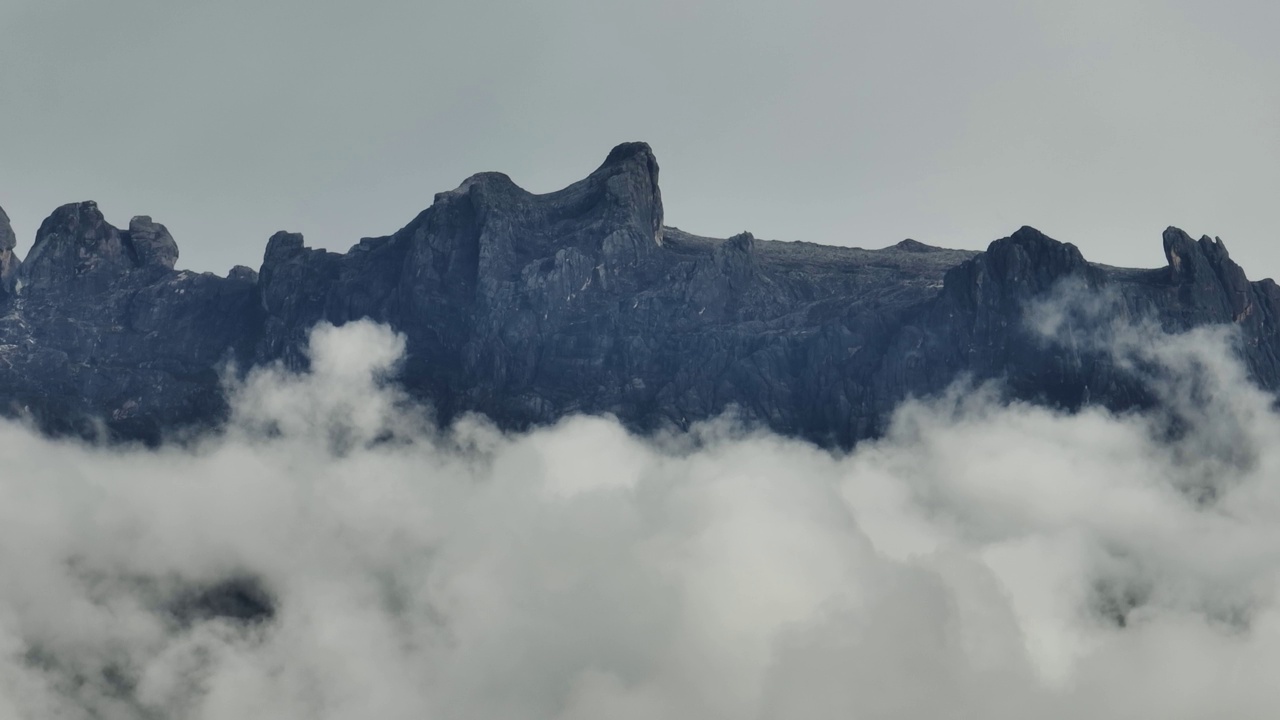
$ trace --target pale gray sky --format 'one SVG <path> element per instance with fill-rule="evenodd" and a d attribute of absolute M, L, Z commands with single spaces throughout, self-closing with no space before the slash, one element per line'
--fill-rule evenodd
<path fill-rule="evenodd" d="M 0 199 L 26 248 L 40 222 L 57 204 L 94 198 L 117 226 L 142 213 L 168 225 L 181 246 L 180 267 L 223 272 L 233 264 L 259 265 L 266 237 L 279 228 L 304 232 L 310 244 L 343 251 L 362 236 L 391 233 L 471 173 L 501 169 L 531 191 L 551 191 L 587 174 L 618 141 L 647 140 L 659 155 L 668 225 L 721 237 L 746 229 L 761 237 L 878 247 L 909 237 L 933 244 L 978 248 L 1026 223 L 1078 246 L 1093 260 L 1122 265 L 1162 265 L 1160 233 L 1167 224 L 1222 237 L 1253 278 L 1280 274 L 1280 79 L 1280 4 L 1261 1 L 1165 2 L 850 2 L 846 0 L 742 0 L 618 2 L 578 0 L 436 2 L 252 0 L 188 3 L 167 0 L 0 0 Z"/>

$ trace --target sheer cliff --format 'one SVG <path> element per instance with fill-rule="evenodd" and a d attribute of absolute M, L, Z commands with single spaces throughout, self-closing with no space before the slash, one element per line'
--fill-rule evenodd
<path fill-rule="evenodd" d="M 977 252 L 940 249 L 909 240 L 879 251 L 759 240 L 747 232 L 724 240 L 696 236 L 665 225 L 656 160 L 647 144 L 617 146 L 594 173 L 561 191 L 532 195 L 498 172 L 469 177 L 392 236 L 363 239 L 343 255 L 307 247 L 301 235 L 279 232 L 269 239 L 259 271 L 237 266 L 227 277 L 174 270 L 179 248 L 164 225 L 136 216 L 124 230 L 110 225 L 92 201 L 62 206 L 44 221 L 27 256 L 19 263 L 7 217 L 0 211 L 0 412 L 30 418 L 48 432 L 156 441 L 168 435 L 215 425 L 224 417 L 222 374 L 272 362 L 304 368 L 307 331 L 317 323 L 373 318 L 405 334 L 409 353 L 396 381 L 435 409 L 441 422 L 474 410 L 511 429 L 547 423 L 571 413 L 611 413 L 639 431 L 685 426 L 732 409 L 748 421 L 828 446 L 846 446 L 882 431 L 890 411 L 906 397 L 936 394 L 960 378 L 998 381 L 1010 397 L 1067 408 L 1093 402 L 1120 410 L 1151 403 L 1142 383 L 1095 342 L 1049 342 L 1028 323 L 1028 311 L 1066 286 L 1111 303 L 1107 313 L 1175 331 L 1215 323 L 1235 327 L 1240 352 L 1256 382 L 1273 391 L 1280 383 L 1280 290 L 1273 281 L 1250 282 L 1219 240 L 1192 238 L 1172 227 L 1163 235 L 1168 266 L 1145 271 L 1089 264 L 1076 248 L 1025 227 Z M 1070 315 L 1072 338 L 1093 334 L 1097 316 Z"/>

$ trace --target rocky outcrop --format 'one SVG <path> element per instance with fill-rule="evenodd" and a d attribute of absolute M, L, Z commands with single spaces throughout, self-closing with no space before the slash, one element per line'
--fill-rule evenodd
<path fill-rule="evenodd" d="M 276 362 L 303 369 L 308 330 L 320 320 L 339 324 L 365 317 L 390 324 L 406 336 L 408 355 L 398 378 L 408 391 L 431 404 L 443 421 L 469 411 L 483 412 L 508 429 L 547 423 L 571 413 L 612 413 L 637 430 L 680 427 L 734 408 L 743 418 L 832 447 L 881 433 L 889 412 L 906 397 L 937 393 L 960 377 L 1001 380 L 1011 396 L 1068 408 L 1096 402 L 1120 409 L 1150 402 L 1139 383 L 1092 344 L 1048 342 L 1027 323 L 1027 310 L 1068 284 L 1111 299 L 1121 315 L 1152 318 L 1173 330 L 1218 322 L 1240 328 L 1242 357 L 1260 384 L 1280 387 L 1280 289 L 1270 281 L 1250 283 L 1219 241 L 1166 230 L 1167 268 L 1134 271 L 1090 264 L 1076 248 L 1024 227 L 980 253 L 935 248 L 909 239 L 880 251 L 768 241 L 743 233 L 725 240 L 696 236 L 664 224 L 657 163 L 648 145 L 630 142 L 614 149 L 595 173 L 558 192 L 534 196 L 498 172 L 473 175 L 390 237 L 365 238 L 343 254 L 308 248 L 300 235 L 282 232 L 270 237 L 259 272 L 239 265 L 226 278 L 173 270 L 178 248 L 164 226 L 136 216 L 125 231 L 112 227 L 92 203 L 63 206 L 45 221 L 21 270 L 0 224 L 0 272 L 15 279 L 0 299 L 0 410 L 31 416 L 52 432 L 105 433 L 144 441 L 220 421 L 225 410 L 217 379 L 224 368 Z"/>
<path fill-rule="evenodd" d="M 134 263 L 139 267 L 166 270 L 173 270 L 179 255 L 177 245 L 165 226 L 154 222 L 147 216 L 137 216 L 130 221 L 128 232 L 124 237 L 124 241 L 129 250 Z"/>
<path fill-rule="evenodd" d="M 177 272 L 171 269 L 177 246 L 162 225 L 137 217 L 126 231 L 110 225 L 92 201 L 61 206 L 42 224 L 15 283 L 16 292 L 0 301 L 0 413 L 30 417 L 51 432 L 156 441 L 164 430 L 180 431 L 217 422 L 225 413 L 225 401 L 219 387 L 219 371 L 230 362 L 246 361 L 260 314 L 255 302 L 256 278 Z"/>
<path fill-rule="evenodd" d="M 90 201 L 65 205 L 59 208 L 42 223 L 21 271 L 21 280 L 26 288 L 41 292 L 54 290 L 69 293 L 95 293 L 103 291 L 115 277 L 134 265 L 120 231 L 106 222 L 96 203 Z"/>
<path fill-rule="evenodd" d="M 0 298 L 11 296 L 14 290 L 21 262 L 15 255 L 16 237 L 12 229 L 10 220 L 5 212 L 0 207 Z"/>

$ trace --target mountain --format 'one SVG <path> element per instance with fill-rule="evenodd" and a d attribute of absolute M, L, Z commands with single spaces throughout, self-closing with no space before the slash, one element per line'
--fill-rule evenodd
<path fill-rule="evenodd" d="M 1250 282 L 1219 239 L 1194 239 L 1172 227 L 1163 234 L 1168 267 L 1145 271 L 1089 264 L 1077 249 L 1025 226 L 979 253 L 937 248 L 909 240 L 879 251 L 759 240 L 747 232 L 724 240 L 701 237 L 664 225 L 657 161 L 647 144 L 618 145 L 590 176 L 556 193 L 532 195 L 498 172 L 471 176 L 392 236 L 362 239 L 344 255 L 306 247 L 302 236 L 281 231 L 269 239 L 259 271 L 236 266 L 227 277 L 174 270 L 179 248 L 165 227 L 147 217 L 134 217 L 125 230 L 111 225 L 92 201 L 62 206 L 42 223 L 28 256 L 19 263 L 8 219 L 0 210 L 0 413 L 31 418 L 46 432 L 157 442 L 171 434 L 218 424 L 226 415 L 221 373 L 278 361 L 291 368 L 307 367 L 306 340 L 312 325 L 368 318 L 391 325 L 407 337 L 407 356 L 397 380 L 414 396 L 430 402 L 442 421 L 476 410 L 513 430 L 550 422 L 572 413 L 612 413 L 637 431 L 679 427 L 735 409 L 747 421 L 835 448 L 881 433 L 891 410 L 907 397 L 937 394 L 958 379 L 999 380 L 1008 397 L 1071 409 L 1089 403 L 1125 410 L 1154 402 L 1133 369 L 1097 343 L 1079 341 L 1105 329 L 1098 314 L 1066 312 L 1070 342 L 1054 341 L 1033 330 L 1027 312 L 1070 287 L 1086 298 L 1107 298 L 1106 319 L 1149 320 L 1172 332 L 1216 323 L 1237 327 L 1240 353 L 1256 383 L 1274 391 L 1280 383 L 1280 290 L 1273 281 Z"/>

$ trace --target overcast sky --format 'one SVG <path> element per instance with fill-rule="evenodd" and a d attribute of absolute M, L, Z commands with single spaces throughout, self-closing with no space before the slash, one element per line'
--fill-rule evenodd
<path fill-rule="evenodd" d="M 1266 1 L 1212 2 L 850 2 L 846 0 L 655 0 L 625 3 L 589 0 L 431 2 L 266 0 L 177 3 L 166 0 L 0 0 L 0 199 L 26 248 L 41 220 L 59 204 L 93 198 L 118 227 L 145 213 L 170 227 L 181 248 L 180 267 L 223 272 L 233 264 L 259 265 L 266 237 L 280 228 L 304 233 L 311 245 L 343 251 L 361 237 L 391 233 L 471 173 L 500 169 L 534 192 L 552 191 L 592 171 L 617 142 L 645 139 L 659 156 L 667 223 L 700 234 L 724 236 L 746 229 L 759 237 L 878 247 L 909 237 L 936 245 L 978 248 L 1026 223 L 1081 247 L 1088 259 L 1117 265 L 1161 266 L 1160 232 L 1168 225 L 1222 237 L 1253 279 L 1280 273 L 1280 44 L 1280 4 Z"/>

